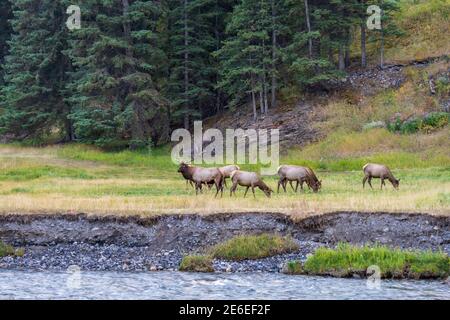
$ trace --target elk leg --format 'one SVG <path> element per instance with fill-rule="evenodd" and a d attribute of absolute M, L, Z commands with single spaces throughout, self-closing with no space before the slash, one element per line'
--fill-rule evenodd
<path fill-rule="evenodd" d="M 252 184 L 252 191 L 254 198 L 255 199 L 256 199 L 255 190 L 255 188 Z"/>
<path fill-rule="evenodd" d="M 283 182 L 283 188 L 285 193 L 287 193 L 287 189 L 286 189 L 288 181 L 286 178 L 285 178 Z"/>
<path fill-rule="evenodd" d="M 248 186 L 246 189 L 244 196 L 245 199 L 246 197 L 250 187 Z"/>
<path fill-rule="evenodd" d="M 282 183 L 282 179 L 280 178 L 279 182 L 278 180 L 277 193 L 279 193 L 280 187 L 280 186 Z"/>
<path fill-rule="evenodd" d="M 296 192 L 296 188 L 295 190 L 293 186 L 293 182 L 294 181 L 290 180 L 289 183 L 291 187 L 291 189 L 295 192 Z"/>
<path fill-rule="evenodd" d="M 230 190 L 230 198 L 231 196 L 232 198 L 233 192 L 235 196 L 235 191 L 237 187 L 237 183 L 233 182 L 233 184 Z"/>
<path fill-rule="evenodd" d="M 368 183 L 370 186 L 373 191 L 373 187 L 371 183 L 372 177 L 369 177 L 368 179 Z"/>
<path fill-rule="evenodd" d="M 365 184 L 368 179 L 368 176 L 365 176 L 363 179 L 363 189 L 365 189 Z"/>
<path fill-rule="evenodd" d="M 297 179 L 296 184 L 295 193 L 299 192 L 298 191 L 299 185 L 300 185 L 300 181 L 298 180 Z M 303 188 L 302 189 L 303 191 Z"/>

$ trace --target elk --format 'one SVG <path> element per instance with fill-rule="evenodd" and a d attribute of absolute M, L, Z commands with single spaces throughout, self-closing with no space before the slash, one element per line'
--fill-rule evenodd
<path fill-rule="evenodd" d="M 224 178 L 224 183 L 226 188 L 227 186 L 226 178 L 231 178 L 231 175 L 233 171 L 239 171 L 240 169 L 240 167 L 236 165 L 230 165 L 219 168 Z"/>
<path fill-rule="evenodd" d="M 393 175 L 388 167 L 384 165 L 376 164 L 366 164 L 363 168 L 364 174 L 363 185 L 363 189 L 367 180 L 369 184 L 372 189 L 373 189 L 371 182 L 372 178 L 377 178 L 381 179 L 381 190 L 383 189 L 383 185 L 386 186 L 385 181 L 387 179 L 390 181 L 394 188 L 398 190 L 399 186 L 400 179 L 397 180 Z"/>
<path fill-rule="evenodd" d="M 277 193 L 281 185 L 286 193 L 287 192 L 286 187 L 288 181 L 293 189 L 296 193 L 300 184 L 302 191 L 303 189 L 303 184 L 306 182 L 309 188 L 313 189 L 314 192 L 318 192 L 321 187 L 321 181 L 318 180 L 315 174 L 311 168 L 298 166 L 288 165 L 283 165 L 278 168 L 278 174 L 280 178 L 278 184 Z M 297 183 L 295 190 L 292 184 L 295 181 Z"/>
<path fill-rule="evenodd" d="M 215 197 L 217 197 L 218 193 L 221 192 L 221 197 L 223 194 L 223 176 L 218 168 L 203 168 L 192 166 L 181 162 L 178 172 L 182 174 L 186 179 L 190 179 L 195 185 L 196 195 L 200 192 L 202 192 L 202 185 L 204 184 L 209 185 L 214 184 L 216 187 L 216 193 Z"/>
<path fill-rule="evenodd" d="M 263 182 L 261 178 L 257 173 L 237 170 L 232 172 L 231 176 L 231 180 L 233 184 L 230 191 L 230 198 L 233 194 L 236 195 L 236 190 L 238 185 L 242 186 L 247 187 L 245 193 L 244 198 L 246 197 L 249 190 L 251 187 L 254 198 L 256 198 L 255 191 L 255 187 L 257 187 L 264 192 L 264 193 L 269 199 L 273 190 Z"/>
<path fill-rule="evenodd" d="M 190 170 L 178 170 L 178 172 L 182 174 L 183 177 L 186 181 L 186 186 L 187 188 L 190 183 L 191 187 L 195 186 L 192 184 L 194 183 L 192 178 L 192 174 Z M 181 165 L 183 165 L 191 167 L 189 164 L 181 163 Z"/>

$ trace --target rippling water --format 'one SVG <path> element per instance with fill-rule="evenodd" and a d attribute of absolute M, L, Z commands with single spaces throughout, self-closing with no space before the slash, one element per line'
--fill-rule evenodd
<path fill-rule="evenodd" d="M 403 281 L 383 280 L 378 288 L 368 287 L 366 280 L 356 279 L 342 279 L 299 276 L 290 276 L 279 274 L 260 273 L 246 274 L 198 274 L 171 272 L 139 273 L 98 272 L 64 273 L 37 272 L 0 271 L 0 299 L 450 299 L 450 286 L 439 281 Z"/>

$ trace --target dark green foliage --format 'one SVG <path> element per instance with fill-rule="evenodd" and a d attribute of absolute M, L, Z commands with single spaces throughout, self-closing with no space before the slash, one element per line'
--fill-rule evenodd
<path fill-rule="evenodd" d="M 155 31 L 156 27 L 155 22 L 161 14 L 159 5 L 152 1 L 120 1 L 91 0 L 83 2 L 81 9 L 83 13 L 83 28 L 72 32 L 70 47 L 66 52 L 73 62 L 75 69 L 71 74 L 70 81 L 67 87 L 71 94 L 68 100 L 73 109 L 70 118 L 73 122 L 78 140 L 107 147 L 124 146 L 136 148 L 167 141 L 168 133 L 167 102 L 159 92 L 153 79 L 155 67 L 152 61 L 160 59 L 164 54 L 157 46 Z"/>
<path fill-rule="evenodd" d="M 225 108 L 236 108 L 251 102 L 255 119 L 275 107 L 279 91 L 288 88 L 302 93 L 326 87 L 330 82 L 344 75 L 350 64 L 350 48 L 354 34 L 366 17 L 367 5 L 379 4 L 384 8 L 383 32 L 371 32 L 369 40 L 383 45 L 399 33 L 392 19 L 399 1 L 331 0 L 326 1 L 304 0 L 88 0 L 77 3 L 67 0 L 0 0 L 0 134 L 20 140 L 41 144 L 50 141 L 79 141 L 110 148 L 126 148 L 137 149 L 168 142 L 170 130 L 182 126 L 189 128 L 193 121 L 221 112 Z M 68 31 L 66 7 L 76 4 L 81 7 L 81 30 Z M 438 80 L 437 93 L 444 97 L 448 82 Z M 404 129 L 395 127 L 391 130 L 410 132 L 415 130 L 416 123 L 408 123 Z"/>
<path fill-rule="evenodd" d="M 442 128 L 448 125 L 450 121 L 450 113 L 442 112 L 432 112 L 423 117 L 419 118 L 410 119 L 403 121 L 398 117 L 393 123 L 389 123 L 387 127 L 389 131 L 394 132 L 398 132 L 404 134 L 408 134 L 415 133 L 420 131 L 427 132 Z"/>
<path fill-rule="evenodd" d="M 62 50 L 67 44 L 66 40 L 67 34 L 64 29 L 65 10 L 60 1 L 48 0 L 22 0 L 12 2 L 14 15 L 11 24 L 13 31 L 11 38 L 9 54 L 5 59 L 4 69 L 6 85 L 2 89 L 2 104 L 3 112 L 0 113 L 0 133 L 7 133 L 21 139 L 48 135 L 52 130 L 64 129 L 69 110 L 64 101 L 64 89 L 66 74 L 70 64 L 67 58 L 63 55 Z"/>
<path fill-rule="evenodd" d="M 450 118 L 450 113 L 442 112 L 432 112 L 425 116 L 423 120 L 423 126 L 428 126 L 434 129 L 442 128 L 443 127 L 449 124 Z"/>
<path fill-rule="evenodd" d="M 4 60 L 8 52 L 8 48 L 7 41 L 10 39 L 12 31 L 9 21 L 12 17 L 12 12 L 11 3 L 6 0 L 1 0 L 0 3 L 0 86 L 4 84 L 3 75 L 3 66 Z"/>

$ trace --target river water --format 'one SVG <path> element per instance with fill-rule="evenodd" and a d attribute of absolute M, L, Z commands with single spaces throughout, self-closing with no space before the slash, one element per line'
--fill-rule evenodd
<path fill-rule="evenodd" d="M 65 273 L 43 272 L 0 271 L 0 299 L 277 299 L 450 299 L 450 285 L 445 284 L 441 281 L 407 281 L 383 280 L 378 284 L 373 284 L 361 279 L 343 279 L 301 276 L 290 276 L 272 273 L 212 274 L 201 274 L 170 272 L 137 273 L 115 272 L 79 272 L 75 269 Z"/>

